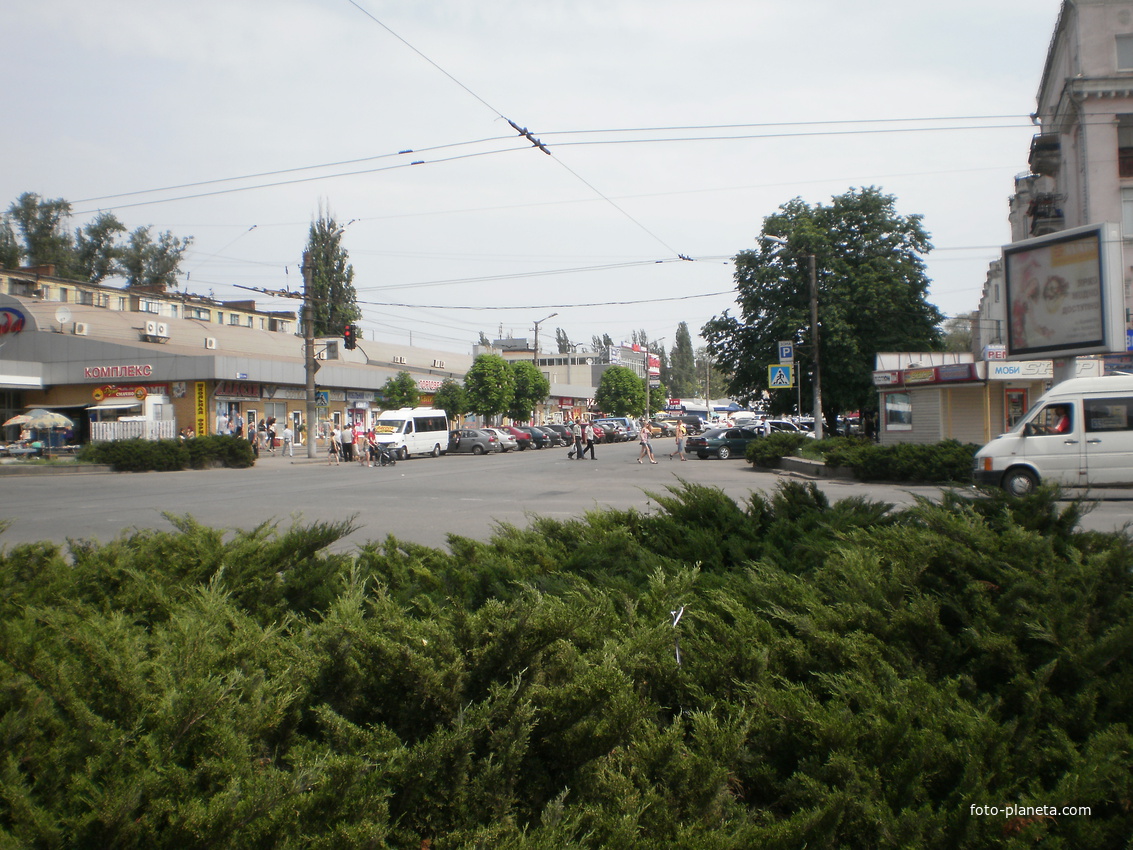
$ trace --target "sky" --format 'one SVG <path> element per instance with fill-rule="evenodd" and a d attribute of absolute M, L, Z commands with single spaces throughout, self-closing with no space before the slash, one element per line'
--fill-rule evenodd
<path fill-rule="evenodd" d="M 948 317 L 976 309 L 989 263 L 1008 239 L 1007 204 L 1015 176 L 1026 171 L 1036 93 L 1061 0 L 959 0 L 930 4 L 896 0 L 684 0 L 193 0 L 47 0 L 3 5 L 8 76 L 0 199 L 5 208 L 26 191 L 73 204 L 72 230 L 109 209 L 130 229 L 144 226 L 194 240 L 182 263 L 185 290 L 226 300 L 254 298 L 265 309 L 296 310 L 298 302 L 253 291 L 301 288 L 300 262 L 312 220 L 327 213 L 344 227 L 342 243 L 354 268 L 363 337 L 469 354 L 481 335 L 531 337 L 538 321 L 541 350 L 553 352 L 556 327 L 578 344 L 606 334 L 618 342 L 638 331 L 671 350 L 679 323 L 686 322 L 698 347 L 703 323 L 735 306 L 732 256 L 753 246 L 765 218 L 794 197 L 816 205 L 855 188 L 874 186 L 893 196 L 899 214 L 920 214 L 936 248 L 926 257 L 931 301 Z"/>

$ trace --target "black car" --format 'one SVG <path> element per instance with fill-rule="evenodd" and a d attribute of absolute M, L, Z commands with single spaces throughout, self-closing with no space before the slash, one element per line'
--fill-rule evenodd
<path fill-rule="evenodd" d="M 541 427 L 553 430 L 559 435 L 562 445 L 572 445 L 574 440 L 570 425 L 560 424 L 555 423 L 546 425 Z"/>
<path fill-rule="evenodd" d="M 686 452 L 695 453 L 699 459 L 707 459 L 714 454 L 723 461 L 734 455 L 744 457 L 748 445 L 753 441 L 761 438 L 761 434 L 754 429 L 743 427 L 711 429 L 702 434 L 691 436 L 686 439 Z"/>
<path fill-rule="evenodd" d="M 568 438 L 555 429 L 547 425 L 542 426 L 532 426 L 548 435 L 551 440 L 550 444 L 552 447 L 562 445 L 568 445 L 573 441 L 572 437 L 568 443 Z"/>
<path fill-rule="evenodd" d="M 538 449 L 552 446 L 557 443 L 557 434 L 553 439 L 549 433 L 533 426 L 513 426 L 514 429 L 527 434 L 531 437 L 531 445 Z"/>

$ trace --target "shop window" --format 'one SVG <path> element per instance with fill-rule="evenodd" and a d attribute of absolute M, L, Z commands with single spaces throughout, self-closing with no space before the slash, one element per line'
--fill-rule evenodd
<path fill-rule="evenodd" d="M 1117 148 L 1119 177 L 1126 178 L 1133 177 L 1133 115 L 1120 113 L 1117 117 Z"/>
<path fill-rule="evenodd" d="M 884 393 L 884 424 L 887 431 L 908 431 L 913 429 L 911 395 L 904 392 Z"/>

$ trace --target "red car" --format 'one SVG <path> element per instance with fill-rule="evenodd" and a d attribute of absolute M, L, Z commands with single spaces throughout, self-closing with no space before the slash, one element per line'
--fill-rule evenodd
<path fill-rule="evenodd" d="M 519 450 L 521 451 L 525 450 L 532 445 L 533 438 L 529 432 L 520 429 L 513 426 L 501 426 L 501 430 L 505 431 L 513 435 L 517 441 Z"/>

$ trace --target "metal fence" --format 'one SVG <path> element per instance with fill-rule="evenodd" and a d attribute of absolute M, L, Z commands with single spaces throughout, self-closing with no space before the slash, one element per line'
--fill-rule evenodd
<path fill-rule="evenodd" d="M 125 421 L 91 422 L 91 442 L 104 442 L 129 439 L 142 439 L 151 440 L 174 439 L 177 435 L 176 420 L 160 420 L 158 421 Z"/>

